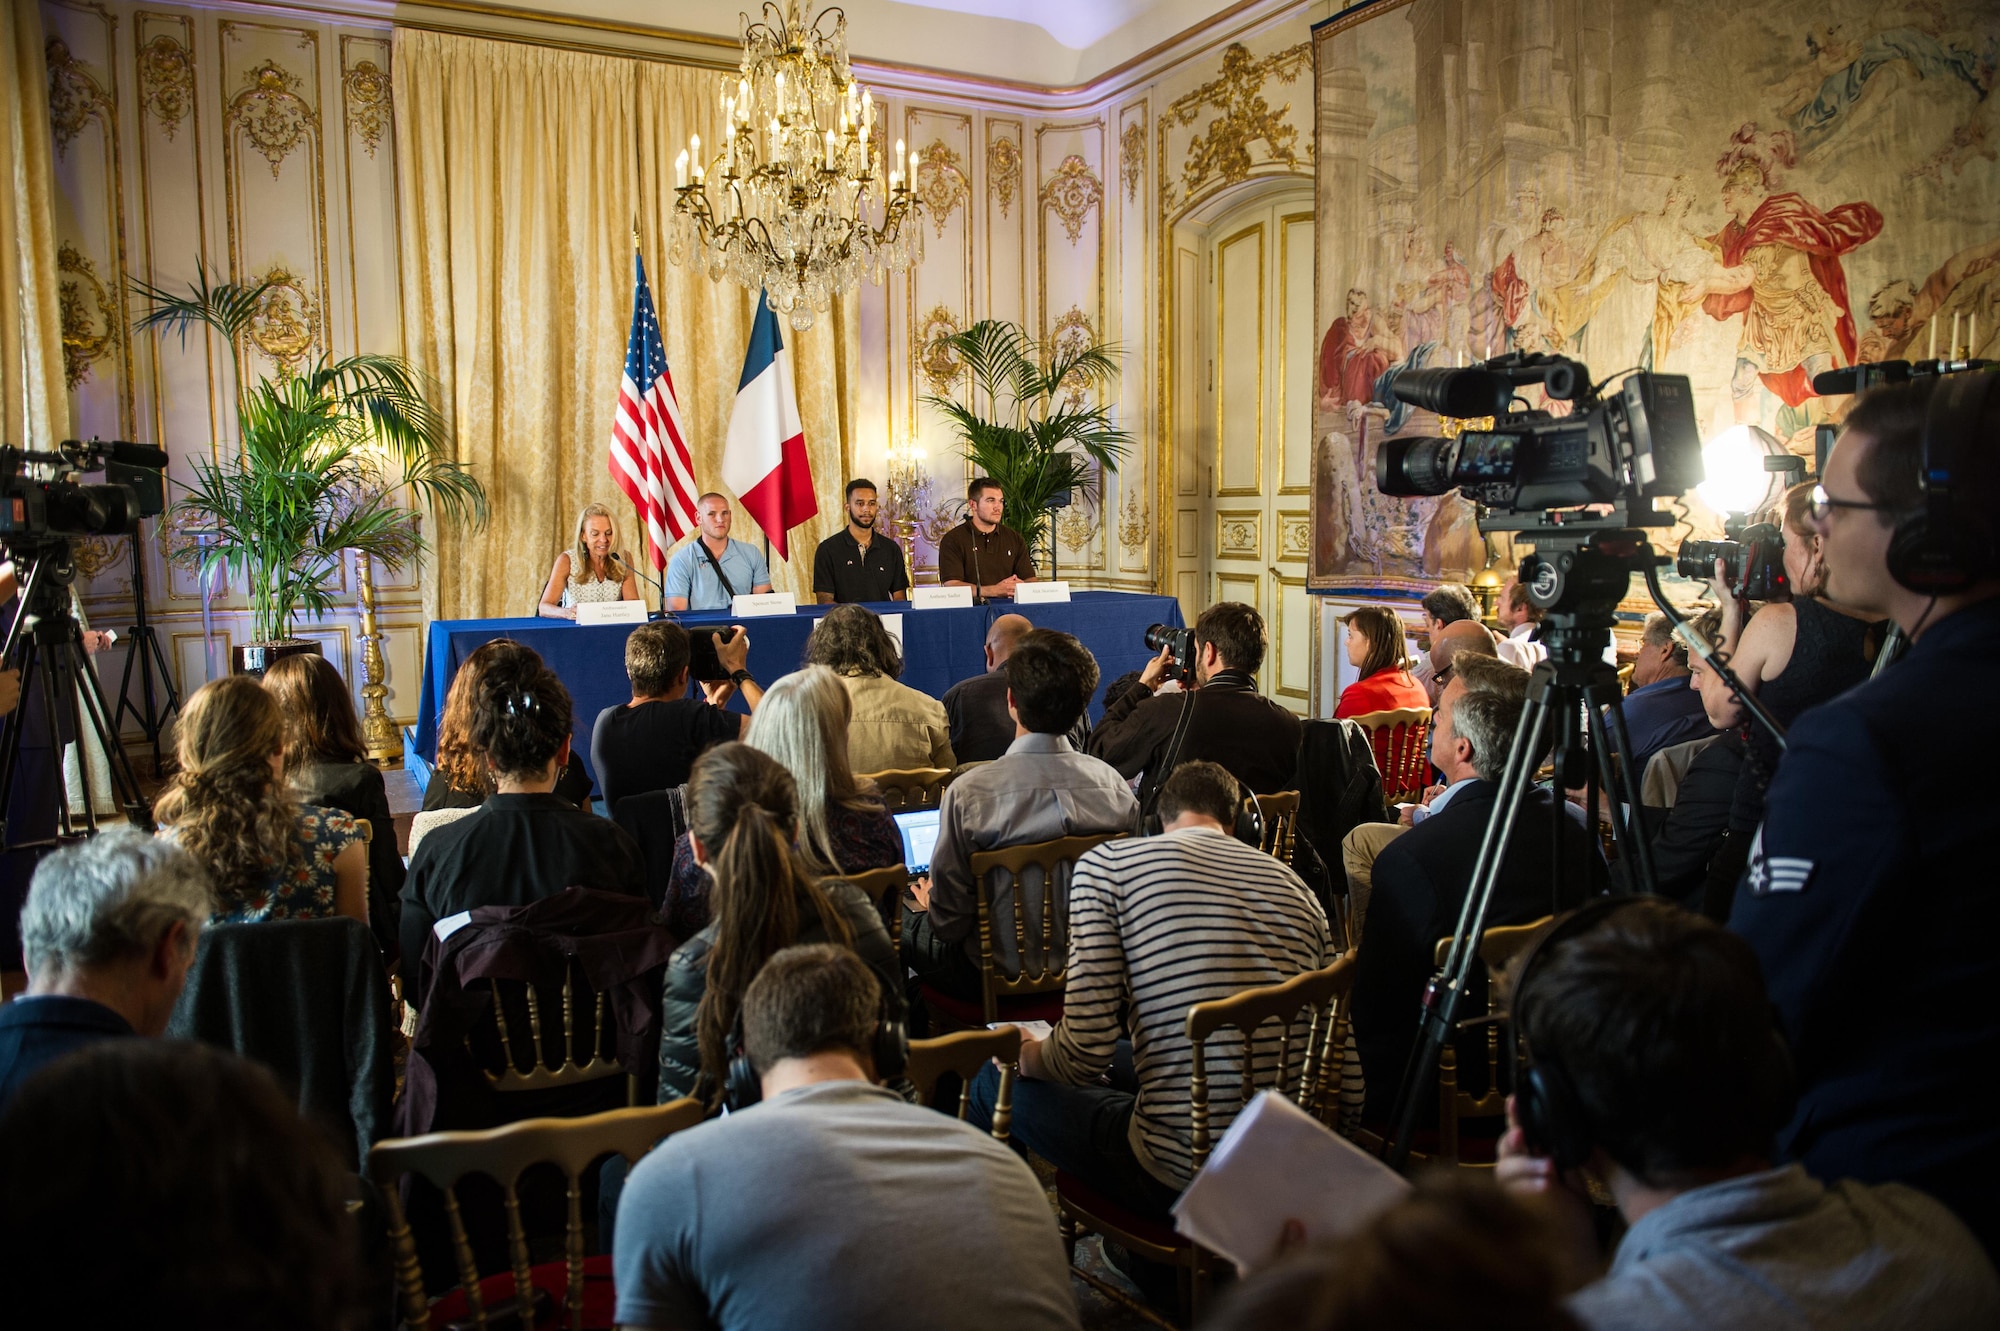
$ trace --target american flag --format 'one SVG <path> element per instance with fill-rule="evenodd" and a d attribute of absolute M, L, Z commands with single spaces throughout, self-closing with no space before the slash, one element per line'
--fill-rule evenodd
<path fill-rule="evenodd" d="M 646 530 L 648 554 L 656 571 L 665 567 L 668 548 L 694 528 L 695 485 L 692 474 L 692 459 L 673 386 L 657 318 L 641 258 L 635 251 L 636 281 L 632 322 L 609 454 L 609 469 L 616 484 L 632 501 Z"/>

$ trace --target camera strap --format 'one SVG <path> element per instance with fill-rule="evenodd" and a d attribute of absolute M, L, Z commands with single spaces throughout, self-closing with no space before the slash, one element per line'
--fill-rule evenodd
<path fill-rule="evenodd" d="M 714 553 L 707 546 L 705 540 L 698 536 L 696 543 L 712 569 L 725 594 L 732 599 L 738 594 L 727 577 Z"/>
<path fill-rule="evenodd" d="M 1177 723 L 1162 761 L 1146 775 L 1145 784 L 1146 788 L 1141 810 L 1149 831 L 1157 832 L 1156 811 L 1159 795 L 1164 783 L 1177 765 L 1193 715 L 1198 689 L 1185 689 Z"/>

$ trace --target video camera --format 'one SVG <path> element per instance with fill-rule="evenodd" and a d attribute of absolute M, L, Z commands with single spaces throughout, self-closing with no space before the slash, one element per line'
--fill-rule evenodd
<path fill-rule="evenodd" d="M 68 441 L 53 452 L 27 451 L 11 445 L 0 445 L 0 543 L 11 549 L 31 549 L 80 536 L 113 536 L 135 533 L 142 518 L 159 515 L 165 508 L 164 470 L 169 458 L 163 449 L 121 441 Z M 105 483 L 83 484 L 80 476 L 102 471 Z"/>
<path fill-rule="evenodd" d="M 1783 537 L 1779 527 L 1771 523 L 1749 523 L 1744 515 L 1730 515 L 1725 521 L 1725 541 L 1685 540 L 1677 553 L 1676 570 L 1681 577 L 1702 581 L 1714 578 L 1716 560 L 1723 560 L 1725 579 L 1738 598 L 1764 601 L 1785 599 L 1790 595 L 1789 581 L 1782 559 Z"/>
<path fill-rule="evenodd" d="M 1397 373 L 1390 387 L 1399 400 L 1457 419 L 1494 418 L 1492 428 L 1462 430 L 1457 436 L 1385 440 L 1377 449 L 1376 480 L 1382 494 L 1394 496 L 1442 495 L 1456 488 L 1487 510 L 1480 523 L 1483 530 L 1592 527 L 1607 529 L 1674 526 L 1675 516 L 1654 511 L 1651 499 L 1677 496 L 1704 479 L 1690 381 L 1684 376 L 1639 372 L 1626 377 L 1615 396 L 1600 399 L 1584 365 L 1562 356 L 1514 353 L 1462 369 L 1424 369 Z M 1540 385 L 1550 398 L 1573 402 L 1574 412 L 1560 416 L 1544 410 L 1510 411 L 1520 387 Z M 1555 513 L 1608 505 L 1606 513 Z"/>
<path fill-rule="evenodd" d="M 1185 683 L 1193 680 L 1193 665 L 1195 650 L 1195 639 L 1193 628 L 1175 628 L 1162 623 L 1155 623 L 1146 630 L 1144 640 L 1146 647 L 1154 653 L 1171 650 L 1170 663 L 1166 672 L 1167 678 L 1180 680 Z"/>

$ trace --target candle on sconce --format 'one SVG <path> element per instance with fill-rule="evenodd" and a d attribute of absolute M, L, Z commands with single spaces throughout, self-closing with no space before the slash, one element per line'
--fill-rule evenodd
<path fill-rule="evenodd" d="M 836 169 L 837 163 L 836 137 L 832 129 L 825 131 L 824 140 L 824 146 L 825 169 L 831 171 Z"/>
<path fill-rule="evenodd" d="M 895 146 L 895 156 L 894 163 L 897 168 L 901 167 L 906 152 L 905 145 L 905 141 L 901 138 L 897 138 Z"/>
<path fill-rule="evenodd" d="M 1961 312 L 1954 312 L 1948 355 L 1948 359 L 1959 359 L 1959 340 Z"/>
<path fill-rule="evenodd" d="M 1929 322 L 1928 349 L 1928 358 L 1935 360 L 1937 355 L 1936 341 L 1937 323 L 1937 317 L 1934 312 Z"/>
<path fill-rule="evenodd" d="M 908 155 L 909 168 L 907 177 L 913 185 L 918 176 L 919 168 L 919 153 L 915 150 L 911 150 Z"/>
<path fill-rule="evenodd" d="M 677 188 L 685 188 L 688 183 L 689 152 L 683 148 L 676 160 L 676 168 Z"/>

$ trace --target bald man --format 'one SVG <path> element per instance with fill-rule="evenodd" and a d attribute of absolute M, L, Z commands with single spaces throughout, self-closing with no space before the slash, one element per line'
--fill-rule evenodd
<path fill-rule="evenodd" d="M 1441 627 L 1432 636 L 1429 655 L 1430 673 L 1424 682 L 1435 709 L 1445 685 L 1451 679 L 1451 662 L 1457 654 L 1468 652 L 1497 658 L 1498 652 L 1492 633 L 1476 620 L 1460 620 Z"/>
<path fill-rule="evenodd" d="M 1010 613 L 998 617 L 989 628 L 984 647 L 986 673 L 957 682 L 944 696 L 953 753 L 960 763 L 994 760 L 1004 754 L 1016 735 L 1015 723 L 1008 710 L 1004 664 L 1018 641 L 1034 627 L 1026 617 Z M 1089 734 L 1088 710 L 1067 738 L 1080 751 Z"/>

